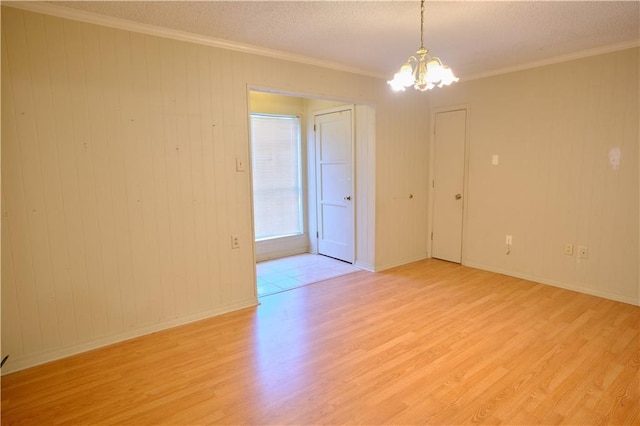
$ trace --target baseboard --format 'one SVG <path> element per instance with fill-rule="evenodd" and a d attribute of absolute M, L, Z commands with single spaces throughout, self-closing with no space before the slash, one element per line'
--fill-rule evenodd
<path fill-rule="evenodd" d="M 255 297 L 238 303 L 172 320 L 140 328 L 116 335 L 93 340 L 73 346 L 22 358 L 14 358 L 10 357 L 2 369 L 2 375 L 8 374 L 89 351 L 156 332 L 195 322 L 234 311 L 259 305 L 258 300 Z"/>
<path fill-rule="evenodd" d="M 415 256 L 417 257 L 408 258 L 394 262 L 377 266 L 374 268 L 373 272 L 379 272 L 396 267 L 405 265 L 411 263 L 427 259 L 427 255 Z"/>
<path fill-rule="evenodd" d="M 475 268 L 519 278 L 538 283 L 586 294 L 633 305 L 640 306 L 640 300 L 635 299 L 614 293 L 592 289 L 587 287 L 572 285 L 553 280 L 546 279 L 541 277 L 521 273 L 472 262 L 463 262 L 464 266 Z"/>
<path fill-rule="evenodd" d="M 288 249 L 275 251 L 271 251 L 267 254 L 261 253 L 260 254 L 256 253 L 256 262 L 261 262 L 295 256 L 297 255 L 310 253 L 307 248 L 303 249 L 293 248 L 295 249 Z"/>
<path fill-rule="evenodd" d="M 375 272 L 375 266 L 372 264 L 368 262 L 363 262 L 359 261 L 355 260 L 357 261 L 353 265 L 361 269 L 371 272 Z"/>

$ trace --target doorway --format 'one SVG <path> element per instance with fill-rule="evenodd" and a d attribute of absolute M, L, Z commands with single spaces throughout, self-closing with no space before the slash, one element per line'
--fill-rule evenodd
<path fill-rule="evenodd" d="M 352 264 L 336 260 L 333 269 L 341 269 L 345 267 L 363 269 L 372 271 L 374 262 L 375 232 L 375 155 L 375 109 L 371 106 L 338 101 L 319 99 L 300 95 L 279 93 L 263 89 L 249 89 L 249 115 L 256 113 L 261 114 L 300 116 L 302 140 L 301 146 L 303 202 L 303 233 L 282 238 L 269 238 L 258 241 L 254 245 L 258 286 L 265 281 L 260 278 L 267 263 L 277 259 L 285 261 L 289 258 L 305 254 L 311 254 L 334 261 L 325 256 L 318 256 L 319 250 L 318 198 L 316 151 L 314 125 L 317 114 L 348 110 L 351 117 L 351 144 L 348 149 L 351 154 L 350 184 L 353 191 L 341 195 L 341 201 L 351 201 L 351 256 L 349 260 Z M 253 206 L 254 222 L 257 210 Z M 351 196 L 351 200 L 343 199 Z M 362 194 L 357 198 L 356 193 Z"/>
<path fill-rule="evenodd" d="M 467 112 L 466 108 L 436 112 L 434 118 L 433 177 L 432 183 L 433 197 L 432 242 L 431 249 L 432 257 L 457 263 L 462 263 L 463 236 L 463 215 L 465 203 L 465 171 L 466 123 Z"/>

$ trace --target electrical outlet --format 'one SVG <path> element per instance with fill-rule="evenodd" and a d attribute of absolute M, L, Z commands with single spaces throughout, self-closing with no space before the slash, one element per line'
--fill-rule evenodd
<path fill-rule="evenodd" d="M 239 157 L 236 157 L 236 170 L 237 172 L 241 172 L 245 171 L 245 164 L 244 160 Z"/>
<path fill-rule="evenodd" d="M 232 235 L 231 238 L 231 248 L 234 249 L 238 249 L 240 246 L 239 240 L 239 236 L 235 235 Z"/>
<path fill-rule="evenodd" d="M 564 251 L 565 255 L 572 256 L 574 248 L 573 249 L 573 244 L 569 243 L 566 243 L 565 246 Z"/>
<path fill-rule="evenodd" d="M 588 250 L 587 246 L 583 246 L 581 245 L 579 246 L 578 247 L 578 258 L 581 259 L 587 259 L 588 257 Z"/>

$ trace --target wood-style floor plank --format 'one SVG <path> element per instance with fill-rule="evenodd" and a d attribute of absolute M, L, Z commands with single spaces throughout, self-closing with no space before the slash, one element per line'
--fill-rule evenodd
<path fill-rule="evenodd" d="M 640 307 L 625 304 L 445 262 L 426 260 L 379 273 L 360 272 L 262 298 L 259 306 L 153 334 L 2 377 L 2 425 L 21 424 L 429 424 L 520 424 L 640 425 L 640 346 L 639 339 Z"/>

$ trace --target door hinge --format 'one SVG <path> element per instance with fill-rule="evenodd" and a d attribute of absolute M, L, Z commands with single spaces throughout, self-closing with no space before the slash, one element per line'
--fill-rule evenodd
<path fill-rule="evenodd" d="M 431 239 L 433 242 L 433 232 L 431 232 Z"/>
<path fill-rule="evenodd" d="M 317 230 L 316 234 L 316 238 L 319 238 L 319 233 Z"/>
<path fill-rule="evenodd" d="M 315 132 L 317 127 L 316 128 L 316 124 L 314 124 L 313 129 L 314 133 Z"/>
<path fill-rule="evenodd" d="M 435 182 L 433 179 L 432 184 L 432 188 L 435 188 Z"/>

